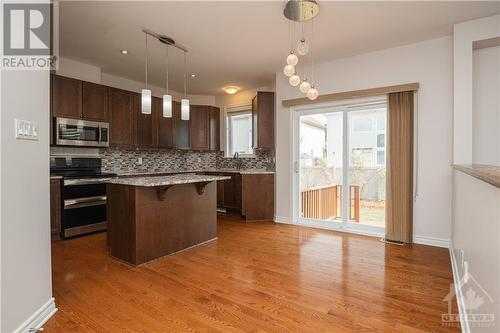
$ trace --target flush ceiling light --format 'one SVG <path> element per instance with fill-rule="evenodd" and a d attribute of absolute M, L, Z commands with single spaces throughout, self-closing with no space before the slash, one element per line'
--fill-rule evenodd
<path fill-rule="evenodd" d="M 233 94 L 237 93 L 240 89 L 239 87 L 233 86 L 226 86 L 228 87 L 224 87 L 223 90 L 228 94 Z"/>
<path fill-rule="evenodd" d="M 129 53 L 128 52 L 127 50 L 120 50 L 120 53 L 125 55 Z"/>
<path fill-rule="evenodd" d="M 198 76 L 195 74 L 191 74 L 191 78 L 195 78 Z"/>

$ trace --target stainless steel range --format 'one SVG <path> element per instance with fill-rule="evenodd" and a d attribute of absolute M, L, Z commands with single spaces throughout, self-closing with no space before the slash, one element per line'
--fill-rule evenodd
<path fill-rule="evenodd" d="M 115 177 L 116 174 L 101 172 L 101 159 L 93 157 L 75 157 L 57 156 L 50 159 L 50 169 L 51 175 L 55 175 L 62 176 L 62 210 L 61 214 L 62 218 L 61 238 L 66 238 L 88 233 L 105 230 L 107 225 L 106 218 L 106 182 L 111 178 Z"/>

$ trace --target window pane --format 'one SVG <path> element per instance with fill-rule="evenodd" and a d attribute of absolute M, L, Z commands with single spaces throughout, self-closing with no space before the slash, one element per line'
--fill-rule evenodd
<path fill-rule="evenodd" d="M 380 148 L 384 148 L 385 146 L 385 134 L 378 134 L 377 137 L 377 147 Z"/>
<path fill-rule="evenodd" d="M 360 117 L 358 118 L 354 118 L 353 121 L 353 131 L 358 132 L 367 132 L 372 131 L 372 121 L 371 117 Z"/>
<path fill-rule="evenodd" d="M 229 153 L 232 157 L 236 151 L 240 154 L 253 154 L 252 143 L 252 117 L 251 112 L 245 112 L 243 113 L 239 112 L 234 114 L 229 114 L 228 118 L 229 128 L 229 134 L 228 136 L 230 150 Z"/>

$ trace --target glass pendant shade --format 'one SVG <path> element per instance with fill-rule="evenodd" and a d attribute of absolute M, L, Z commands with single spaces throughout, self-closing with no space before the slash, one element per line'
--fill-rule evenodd
<path fill-rule="evenodd" d="M 306 55 L 309 51 L 309 46 L 305 40 L 303 39 L 302 39 L 299 44 L 297 48 L 297 50 L 298 54 L 302 56 Z"/>
<path fill-rule="evenodd" d="M 163 95 L 163 117 L 166 118 L 172 118 L 172 96 L 170 95 Z"/>
<path fill-rule="evenodd" d="M 295 69 L 293 65 L 286 65 L 284 68 L 283 73 L 286 75 L 284 76 L 290 77 L 295 73 Z"/>
<path fill-rule="evenodd" d="M 181 102 L 181 120 L 189 120 L 190 118 L 190 107 L 189 100 L 187 99 L 182 99 Z"/>
<path fill-rule="evenodd" d="M 299 85 L 300 81 L 300 77 L 297 75 L 296 74 L 292 75 L 289 79 L 289 81 L 290 85 L 295 87 L 295 86 Z"/>
<path fill-rule="evenodd" d="M 304 79 L 300 85 L 299 89 L 302 93 L 306 93 L 310 90 L 311 86 L 309 82 L 308 83 L 306 79 Z"/>
<path fill-rule="evenodd" d="M 318 96 L 318 91 L 313 84 L 307 93 L 307 97 L 311 100 L 315 100 Z"/>
<path fill-rule="evenodd" d="M 294 66 L 297 65 L 298 61 L 298 57 L 293 53 L 292 53 L 288 55 L 287 60 L 287 64 L 290 65 Z"/>
<path fill-rule="evenodd" d="M 142 114 L 151 114 L 151 90 L 147 89 L 142 89 L 141 94 L 141 110 Z"/>

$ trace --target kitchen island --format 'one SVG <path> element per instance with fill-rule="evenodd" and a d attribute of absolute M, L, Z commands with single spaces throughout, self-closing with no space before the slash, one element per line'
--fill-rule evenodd
<path fill-rule="evenodd" d="M 190 174 L 179 174 L 179 175 L 147 177 L 121 178 L 110 180 L 107 185 L 107 219 L 108 223 L 107 242 L 111 256 L 133 265 L 139 265 L 158 258 L 216 239 L 217 235 L 216 194 L 216 181 L 229 179 L 228 177 Z"/>

